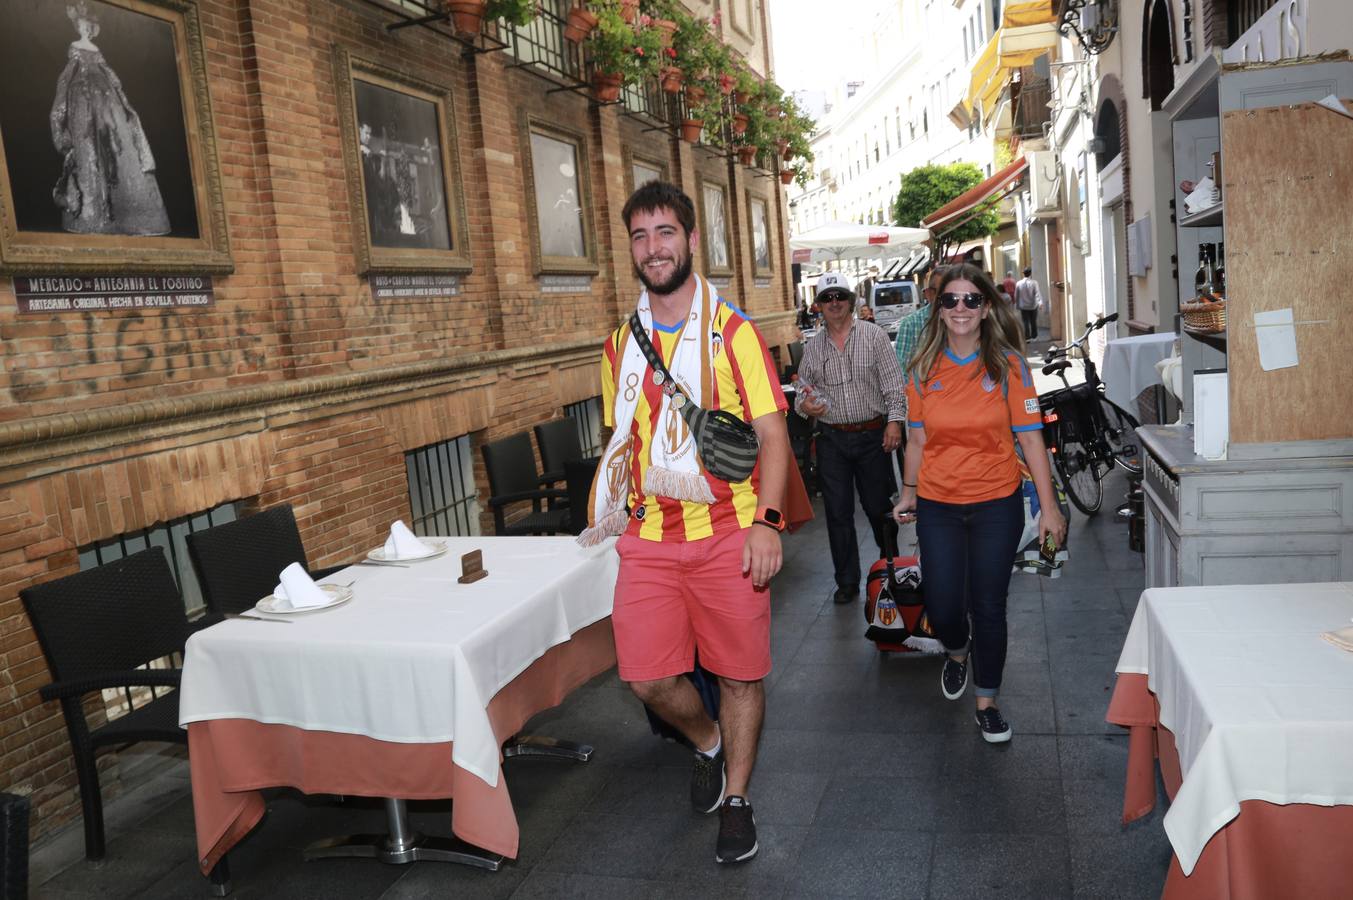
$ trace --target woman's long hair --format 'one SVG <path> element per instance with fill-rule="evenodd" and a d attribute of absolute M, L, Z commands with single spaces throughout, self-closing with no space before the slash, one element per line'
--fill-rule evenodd
<path fill-rule="evenodd" d="M 952 265 L 944 270 L 933 302 L 936 306 L 921 334 L 907 374 L 921 384 L 928 378 L 939 356 L 947 346 L 947 330 L 940 317 L 939 296 L 952 281 L 965 280 L 977 286 L 986 299 L 988 314 L 980 323 L 979 352 L 983 368 L 995 383 L 1005 385 L 1009 370 L 1008 354 L 1015 353 L 1023 360 L 1026 354 L 1022 327 L 1010 303 L 1002 298 L 991 279 L 979 268 L 969 263 Z"/>

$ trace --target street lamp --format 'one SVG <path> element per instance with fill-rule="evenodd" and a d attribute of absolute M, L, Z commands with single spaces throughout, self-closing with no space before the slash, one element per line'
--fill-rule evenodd
<path fill-rule="evenodd" d="M 1118 30 L 1119 16 L 1119 0 L 1059 0 L 1058 12 L 1059 32 L 1066 36 L 1075 35 L 1088 55 L 1098 55 L 1110 46 Z"/>

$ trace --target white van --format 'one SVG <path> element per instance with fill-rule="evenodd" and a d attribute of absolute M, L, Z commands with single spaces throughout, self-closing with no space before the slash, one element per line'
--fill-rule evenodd
<path fill-rule="evenodd" d="M 916 309 L 919 303 L 919 292 L 916 283 L 906 279 L 877 281 L 872 285 L 868 302 L 873 310 L 876 323 L 886 330 L 890 338 L 895 338 L 900 319 Z"/>

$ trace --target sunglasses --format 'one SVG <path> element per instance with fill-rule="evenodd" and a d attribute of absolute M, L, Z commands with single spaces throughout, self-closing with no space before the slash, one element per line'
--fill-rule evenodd
<path fill-rule="evenodd" d="M 827 303 L 839 301 L 846 301 L 852 298 L 847 294 L 836 292 L 828 292 L 819 297 L 819 302 Z"/>
<path fill-rule="evenodd" d="M 979 292 L 963 293 L 947 292 L 939 295 L 938 301 L 944 309 L 955 309 L 961 301 L 967 309 L 979 309 L 985 301 L 985 295 Z"/>

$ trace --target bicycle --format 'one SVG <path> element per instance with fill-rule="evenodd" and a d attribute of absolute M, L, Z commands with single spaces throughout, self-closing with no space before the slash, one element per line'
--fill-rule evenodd
<path fill-rule="evenodd" d="M 1141 422 L 1108 399 L 1094 364 L 1085 349 L 1085 344 L 1092 333 L 1117 320 L 1118 313 L 1089 322 L 1080 338 L 1062 348 L 1051 347 L 1045 352 L 1043 374 L 1060 376 L 1064 386 L 1039 395 L 1039 404 L 1043 419 L 1045 440 L 1052 455 L 1053 464 L 1070 501 L 1085 515 L 1096 515 L 1102 503 L 1103 491 L 1102 481 L 1116 464 L 1137 476 L 1143 472 L 1141 453 L 1136 431 Z M 1066 375 L 1073 349 L 1083 361 L 1085 379 L 1082 384 L 1070 385 Z"/>

